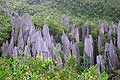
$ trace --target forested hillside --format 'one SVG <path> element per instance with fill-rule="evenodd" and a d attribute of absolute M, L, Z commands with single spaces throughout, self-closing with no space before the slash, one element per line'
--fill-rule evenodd
<path fill-rule="evenodd" d="M 0 48 L 1 46 L 0 53 L 0 80 L 119 80 L 120 78 L 120 63 L 119 65 L 120 59 L 120 21 L 119 23 L 120 17 L 120 0 L 0 0 Z"/>

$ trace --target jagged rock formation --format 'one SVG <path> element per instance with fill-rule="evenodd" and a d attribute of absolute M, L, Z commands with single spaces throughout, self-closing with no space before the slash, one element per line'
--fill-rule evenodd
<path fill-rule="evenodd" d="M 97 58 L 97 69 L 99 73 L 104 71 L 105 69 L 105 65 L 104 61 L 105 63 L 103 56 L 102 55 L 98 55 Z"/>
<path fill-rule="evenodd" d="M 90 63 L 92 66 L 94 62 L 93 55 L 93 40 L 91 35 L 86 35 L 84 45 L 84 51 L 86 56 L 90 57 Z"/>
<path fill-rule="evenodd" d="M 79 44 L 80 40 L 84 43 L 84 50 L 82 54 L 82 55 L 86 56 L 84 58 L 88 59 L 89 58 L 88 62 L 83 64 L 92 65 L 94 65 L 96 61 L 98 71 L 101 72 L 105 70 L 108 71 L 108 70 L 112 70 L 112 68 L 116 68 L 120 65 L 119 64 L 118 58 L 116 50 L 120 48 L 120 21 L 118 25 L 118 26 L 113 23 L 110 25 L 109 25 L 105 22 L 104 21 L 99 23 L 98 32 L 97 44 L 97 48 L 94 48 L 94 39 L 93 39 L 89 29 L 88 27 L 82 27 L 81 29 L 77 27 L 73 27 L 69 25 L 68 24 L 69 20 L 68 18 L 64 18 L 61 22 L 68 30 L 69 33 L 67 35 L 63 30 L 63 33 L 61 37 L 61 42 L 59 43 L 55 42 L 55 41 L 54 37 L 57 35 L 54 35 L 50 34 L 49 29 L 49 25 L 45 24 L 44 24 L 42 32 L 37 30 L 32 22 L 30 15 L 27 13 L 26 13 L 21 17 L 19 16 L 15 17 L 11 17 L 12 30 L 10 42 L 6 41 L 1 48 L 3 55 L 10 56 L 14 56 L 12 57 L 17 58 L 20 54 L 24 52 L 25 55 L 23 56 L 30 56 L 36 58 L 37 56 L 41 56 L 43 59 L 43 61 L 47 59 L 49 59 L 53 61 L 53 62 L 56 61 L 59 66 L 63 67 L 68 57 L 72 55 L 76 57 L 78 65 L 79 64 L 81 64 L 81 57 L 77 44 Z M 71 38 L 70 40 L 68 35 L 72 36 L 72 41 Z M 97 51 L 98 53 L 93 52 L 97 49 L 99 49 Z M 104 36 L 106 40 L 102 40 L 104 39 L 103 36 Z M 114 36 L 117 35 L 117 37 Z"/>

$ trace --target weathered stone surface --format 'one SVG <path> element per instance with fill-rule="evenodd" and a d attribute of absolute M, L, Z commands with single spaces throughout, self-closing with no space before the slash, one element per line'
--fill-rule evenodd
<path fill-rule="evenodd" d="M 31 35 L 35 33 L 36 32 L 35 27 L 33 24 L 30 28 L 29 35 Z"/>
<path fill-rule="evenodd" d="M 50 48 L 49 50 L 53 58 L 57 58 L 57 55 L 56 55 L 54 50 L 55 46 L 54 48 L 54 43 L 51 43 Z"/>
<path fill-rule="evenodd" d="M 93 40 L 91 35 L 85 37 L 84 47 L 84 51 L 86 56 L 90 57 L 90 58 L 91 62 L 90 60 L 91 64 L 92 65 L 94 61 L 93 56 Z"/>
<path fill-rule="evenodd" d="M 56 45 L 56 49 L 59 51 L 61 51 L 61 44 L 59 43 L 57 44 Z"/>
<path fill-rule="evenodd" d="M 25 47 L 25 50 L 24 51 L 26 56 L 31 56 L 31 55 L 30 49 L 27 44 Z"/>
<path fill-rule="evenodd" d="M 75 28 L 75 38 L 77 43 L 79 43 L 79 39 L 80 41 L 79 36 L 79 29 L 77 28 Z"/>
<path fill-rule="evenodd" d="M 65 62 L 67 58 L 70 54 L 70 42 L 68 38 L 63 31 L 63 34 L 61 38 L 61 39 L 63 46 L 63 50 L 65 54 L 64 55 L 64 56 Z"/>
<path fill-rule="evenodd" d="M 105 63 L 105 67 L 106 71 L 109 71 L 110 70 L 110 66 L 109 63 L 110 65 L 109 56 L 109 43 L 107 41 L 105 45 L 104 55 Z"/>
<path fill-rule="evenodd" d="M 13 36 L 10 41 L 10 42 L 9 46 L 7 50 L 8 50 L 8 55 L 11 55 L 13 52 L 14 45 Z"/>
<path fill-rule="evenodd" d="M 118 25 L 117 32 L 117 47 L 120 48 L 120 20 Z"/>
<path fill-rule="evenodd" d="M 87 27 L 82 27 L 82 40 L 84 40 L 87 33 Z"/>
<path fill-rule="evenodd" d="M 113 39 L 113 35 L 112 34 L 116 35 L 117 33 L 117 27 L 114 23 L 113 21 L 112 23 L 109 27 L 109 31 L 108 34 L 109 40 L 112 40 Z M 116 40 L 114 38 L 114 43 L 116 43 Z"/>
<path fill-rule="evenodd" d="M 104 57 L 105 55 L 104 59 L 105 57 L 105 63 L 107 72 L 108 71 L 113 69 L 111 68 L 117 68 L 119 63 L 118 62 L 118 58 L 116 53 L 115 48 L 112 41 L 111 39 L 110 44 L 108 43 L 105 44 L 105 50 Z"/>
<path fill-rule="evenodd" d="M 22 21 L 22 27 L 24 28 L 22 32 L 23 32 L 23 38 L 25 43 L 26 43 L 28 36 L 33 34 L 35 32 L 35 28 L 32 22 L 30 15 L 27 13 L 26 12 L 23 16 Z"/>
<path fill-rule="evenodd" d="M 72 29 L 70 35 L 75 38 L 75 42 L 79 43 L 79 29 L 77 28 L 72 27 Z"/>
<path fill-rule="evenodd" d="M 17 42 L 17 40 L 21 26 L 21 21 L 20 17 L 11 17 L 12 30 L 11 36 L 13 36 L 14 43 L 16 44 Z"/>
<path fill-rule="evenodd" d="M 24 31 L 23 36 L 24 44 L 27 44 L 28 37 L 29 35 L 29 31 Z"/>
<path fill-rule="evenodd" d="M 31 35 L 30 36 L 30 42 L 31 44 L 35 44 L 37 39 L 36 34 L 37 36 L 37 32 L 36 32 Z"/>
<path fill-rule="evenodd" d="M 97 60 L 97 69 L 99 73 L 105 71 L 105 67 L 104 60 L 102 55 L 98 55 L 97 58 L 96 62 Z"/>
<path fill-rule="evenodd" d="M 51 37 L 49 31 L 48 25 L 46 23 L 43 27 L 43 32 L 42 30 L 43 34 L 43 37 L 46 42 L 46 43 L 49 48 L 52 42 Z"/>
<path fill-rule="evenodd" d="M 111 28 L 110 28 L 113 33 L 116 33 L 117 31 L 117 27 L 114 23 L 113 21 L 111 25 L 110 24 Z"/>
<path fill-rule="evenodd" d="M 27 40 L 27 45 L 30 46 L 31 45 L 30 38 L 29 36 Z"/>
<path fill-rule="evenodd" d="M 16 47 L 14 47 L 13 52 L 13 57 L 16 58 L 18 57 L 18 48 Z"/>
<path fill-rule="evenodd" d="M 105 47 L 105 53 L 108 53 L 109 49 L 109 44 L 110 43 L 106 42 Z"/>
<path fill-rule="evenodd" d="M 37 51 L 35 47 L 35 44 L 32 44 L 32 56 L 35 58 L 37 54 Z"/>
<path fill-rule="evenodd" d="M 32 56 L 35 57 L 36 57 L 37 53 L 37 42 L 38 38 L 36 34 L 36 32 L 31 35 L 30 36 L 30 41 L 32 49 Z M 41 48 L 41 47 L 40 46 L 40 48 Z"/>
<path fill-rule="evenodd" d="M 109 41 L 112 40 L 112 29 L 108 31 L 108 37 Z"/>
<path fill-rule="evenodd" d="M 44 42 L 43 40 L 42 45 L 41 51 L 42 49 L 41 54 L 42 55 L 44 60 L 48 59 L 52 60 L 52 57 L 48 49 L 47 45 L 45 41 Z"/>
<path fill-rule="evenodd" d="M 102 38 L 99 34 L 98 36 L 98 48 L 99 50 L 102 46 Z"/>
<path fill-rule="evenodd" d="M 24 27 L 24 31 L 29 31 L 30 29 L 33 25 L 32 20 L 29 14 L 28 13 L 24 13 L 26 14 L 23 14 L 22 25 Z"/>
<path fill-rule="evenodd" d="M 71 45 L 72 53 L 76 58 L 79 65 L 80 63 L 80 56 L 77 45 L 78 44 L 74 43 L 72 44 Z"/>
<path fill-rule="evenodd" d="M 35 47 L 37 51 L 37 55 L 41 56 L 42 55 L 41 52 L 42 54 L 42 49 L 44 40 L 43 39 L 40 31 L 37 31 L 36 34 L 36 38 Z"/>
<path fill-rule="evenodd" d="M 116 53 L 115 48 L 113 44 L 112 40 L 110 41 L 109 50 L 109 56 L 110 66 L 113 67 L 117 68 L 118 66 L 118 58 Z"/>
<path fill-rule="evenodd" d="M 7 53 L 8 49 L 7 51 L 8 48 L 8 45 L 5 43 L 3 43 L 1 49 L 3 54 L 7 56 L 8 55 L 8 51 Z"/>
<path fill-rule="evenodd" d="M 52 43 L 50 48 L 50 52 L 53 60 L 54 59 L 60 67 L 61 65 L 62 67 L 63 62 L 62 64 L 62 61 L 61 57 L 58 50 L 58 52 L 55 51 L 54 43 Z"/>
<path fill-rule="evenodd" d="M 24 51 L 24 50 L 18 47 L 17 46 L 18 50 L 18 56 L 22 54 L 21 53 L 25 52 Z"/>
<path fill-rule="evenodd" d="M 18 45 L 17 46 L 23 50 L 24 50 L 24 45 L 25 47 L 24 42 L 23 36 L 23 32 L 22 27 L 19 33 L 18 40 Z"/>

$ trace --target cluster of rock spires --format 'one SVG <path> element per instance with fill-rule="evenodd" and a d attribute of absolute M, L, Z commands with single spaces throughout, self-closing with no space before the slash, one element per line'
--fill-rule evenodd
<path fill-rule="evenodd" d="M 54 37 L 53 35 L 49 33 L 49 29 L 47 24 L 44 25 L 42 31 L 38 30 L 36 30 L 34 25 L 32 22 L 30 15 L 27 13 L 25 13 L 22 17 L 18 16 L 19 17 L 12 17 L 11 19 L 12 27 L 12 31 L 10 43 L 7 41 L 2 45 L 1 49 L 4 55 L 8 56 L 12 56 L 11 55 L 15 58 L 16 58 L 23 52 L 24 52 L 26 56 L 30 56 L 35 58 L 38 56 L 42 56 L 44 61 L 45 60 L 48 59 L 57 61 L 58 65 L 64 66 L 63 65 L 65 61 L 66 61 L 69 56 L 73 55 L 76 57 L 78 65 L 79 64 L 81 63 L 81 56 L 77 45 L 80 41 L 81 39 L 84 43 L 84 50 L 82 54 L 84 55 L 84 58 L 89 58 L 90 63 L 87 65 L 93 65 L 97 63 L 97 67 L 99 72 L 111 70 L 114 68 L 118 68 L 119 65 L 118 58 L 116 50 L 120 48 L 120 22 L 117 27 L 113 22 L 112 25 L 108 25 L 107 23 L 103 22 L 102 21 L 99 25 L 98 32 L 97 46 L 98 52 L 99 53 L 95 53 L 94 44 L 95 46 L 92 36 L 88 27 L 84 27 L 80 28 L 76 27 L 71 27 L 69 35 L 73 36 L 75 38 L 72 40 L 70 40 L 63 30 L 63 33 L 61 37 L 61 43 L 59 43 L 55 42 Z M 102 36 L 103 36 L 102 34 L 106 35 L 105 38 L 109 40 L 107 40 L 105 41 Z M 117 35 L 116 39 L 114 38 L 113 37 L 113 33 Z M 99 50 L 103 49 L 102 52 Z M 63 53 L 62 55 L 62 53 L 59 52 L 63 52 Z M 96 54 L 96 56 L 94 55 Z M 63 55 L 63 57 L 61 56 Z"/>

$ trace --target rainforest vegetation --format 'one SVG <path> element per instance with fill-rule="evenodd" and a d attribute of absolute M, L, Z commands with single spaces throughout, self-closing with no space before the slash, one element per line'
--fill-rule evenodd
<path fill-rule="evenodd" d="M 120 78 L 120 32 L 120 0 L 0 0 L 0 58 L 0 80 L 119 80 Z"/>

